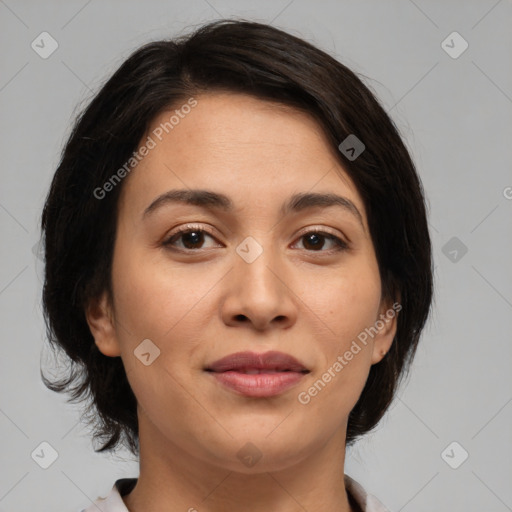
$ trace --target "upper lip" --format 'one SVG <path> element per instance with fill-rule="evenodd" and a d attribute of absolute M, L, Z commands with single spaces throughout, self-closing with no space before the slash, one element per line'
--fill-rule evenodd
<path fill-rule="evenodd" d="M 292 356 L 279 351 L 271 351 L 259 354 L 253 352 L 245 351 L 231 354 L 216 361 L 205 368 L 206 371 L 223 372 L 233 370 L 245 370 L 250 369 L 286 371 L 305 372 L 310 371 L 296 359 Z"/>

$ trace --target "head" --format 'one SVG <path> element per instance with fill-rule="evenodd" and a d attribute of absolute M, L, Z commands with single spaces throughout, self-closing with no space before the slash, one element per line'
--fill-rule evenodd
<path fill-rule="evenodd" d="M 101 452 L 124 444 L 137 455 L 140 415 L 145 414 L 164 438 L 181 440 L 183 448 L 203 458 L 217 457 L 230 446 L 229 434 L 197 422 L 201 402 L 237 443 L 245 439 L 292 460 L 321 444 L 338 429 L 345 430 L 347 445 L 376 426 L 388 407 L 411 362 L 429 312 L 432 296 L 431 248 L 421 181 L 397 129 L 371 92 L 352 71 L 309 43 L 269 26 L 250 22 L 226 21 L 212 23 L 181 39 L 149 43 L 132 54 L 105 84 L 79 117 L 66 145 L 47 198 L 42 219 L 46 261 L 43 301 L 50 342 L 64 351 L 73 363 L 67 376 L 58 383 L 42 378 L 50 389 L 70 392 L 74 400 L 90 398 L 88 413 L 95 437 L 102 440 Z M 277 350 L 293 355 L 310 370 L 296 389 L 266 400 L 240 397 L 212 382 L 206 368 L 215 360 L 245 349 L 257 352 Z M 355 135 L 365 149 L 353 159 L 341 143 Z M 301 429 L 303 444 L 295 454 L 282 442 Z M 268 434 L 291 407 L 297 410 L 268 438 Z M 138 356 L 142 349 L 156 359 L 146 366 Z"/>

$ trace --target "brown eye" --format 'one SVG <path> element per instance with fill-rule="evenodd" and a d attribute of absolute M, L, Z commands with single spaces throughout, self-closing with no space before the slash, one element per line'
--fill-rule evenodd
<path fill-rule="evenodd" d="M 330 250 L 342 250 L 348 248 L 347 244 L 341 239 L 331 234 L 320 231 L 311 231 L 299 237 L 303 242 L 303 248 L 309 251 L 326 252 Z M 326 240 L 328 246 L 326 250 L 322 251 L 326 244 Z"/>
<path fill-rule="evenodd" d="M 304 241 L 304 245 L 306 249 L 316 250 L 320 249 L 324 246 L 325 242 L 325 237 L 318 233 L 310 233 L 302 237 Z"/>
<path fill-rule="evenodd" d="M 215 241 L 215 238 L 205 230 L 201 228 L 190 227 L 186 227 L 172 234 L 167 240 L 163 242 L 163 246 L 174 248 L 178 250 L 191 251 L 204 248 L 205 241 L 209 238 Z"/>
<path fill-rule="evenodd" d="M 180 235 L 182 239 L 183 245 L 188 249 L 194 249 L 199 248 L 203 245 L 204 241 L 204 232 L 198 231 L 188 231 Z"/>

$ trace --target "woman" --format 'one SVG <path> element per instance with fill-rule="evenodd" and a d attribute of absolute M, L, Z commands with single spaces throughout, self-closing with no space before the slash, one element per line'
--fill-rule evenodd
<path fill-rule="evenodd" d="M 45 235 L 46 269 L 43 299 L 50 341 L 64 350 L 73 362 L 69 376 L 60 382 L 43 381 L 50 389 L 70 392 L 74 400 L 92 397 L 87 411 L 102 453 L 125 444 L 140 460 L 140 477 L 116 481 L 109 495 L 85 509 L 121 512 L 250 510 L 255 511 L 380 511 L 386 508 L 344 472 L 345 448 L 376 426 L 390 404 L 414 354 L 432 302 L 431 248 L 421 181 L 394 124 L 365 85 L 349 69 L 309 43 L 267 25 L 233 20 L 210 23 L 187 37 L 144 45 L 125 61 L 84 110 L 67 143 L 47 197 L 41 225 Z"/>

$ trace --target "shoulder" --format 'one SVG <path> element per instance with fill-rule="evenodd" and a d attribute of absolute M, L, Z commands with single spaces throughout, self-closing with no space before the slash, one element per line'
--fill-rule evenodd
<path fill-rule="evenodd" d="M 99 497 L 86 508 L 84 508 L 76 512 L 98 512 L 99 509 L 102 512 L 129 512 L 121 496 L 123 496 L 131 491 L 137 482 L 137 478 L 124 478 L 116 480 L 116 481 L 107 495 L 103 497 Z"/>
<path fill-rule="evenodd" d="M 364 512 L 390 512 L 375 496 L 368 494 L 361 484 L 349 476 L 345 474 L 344 478 L 346 491 L 353 499 L 361 509 Z"/>

